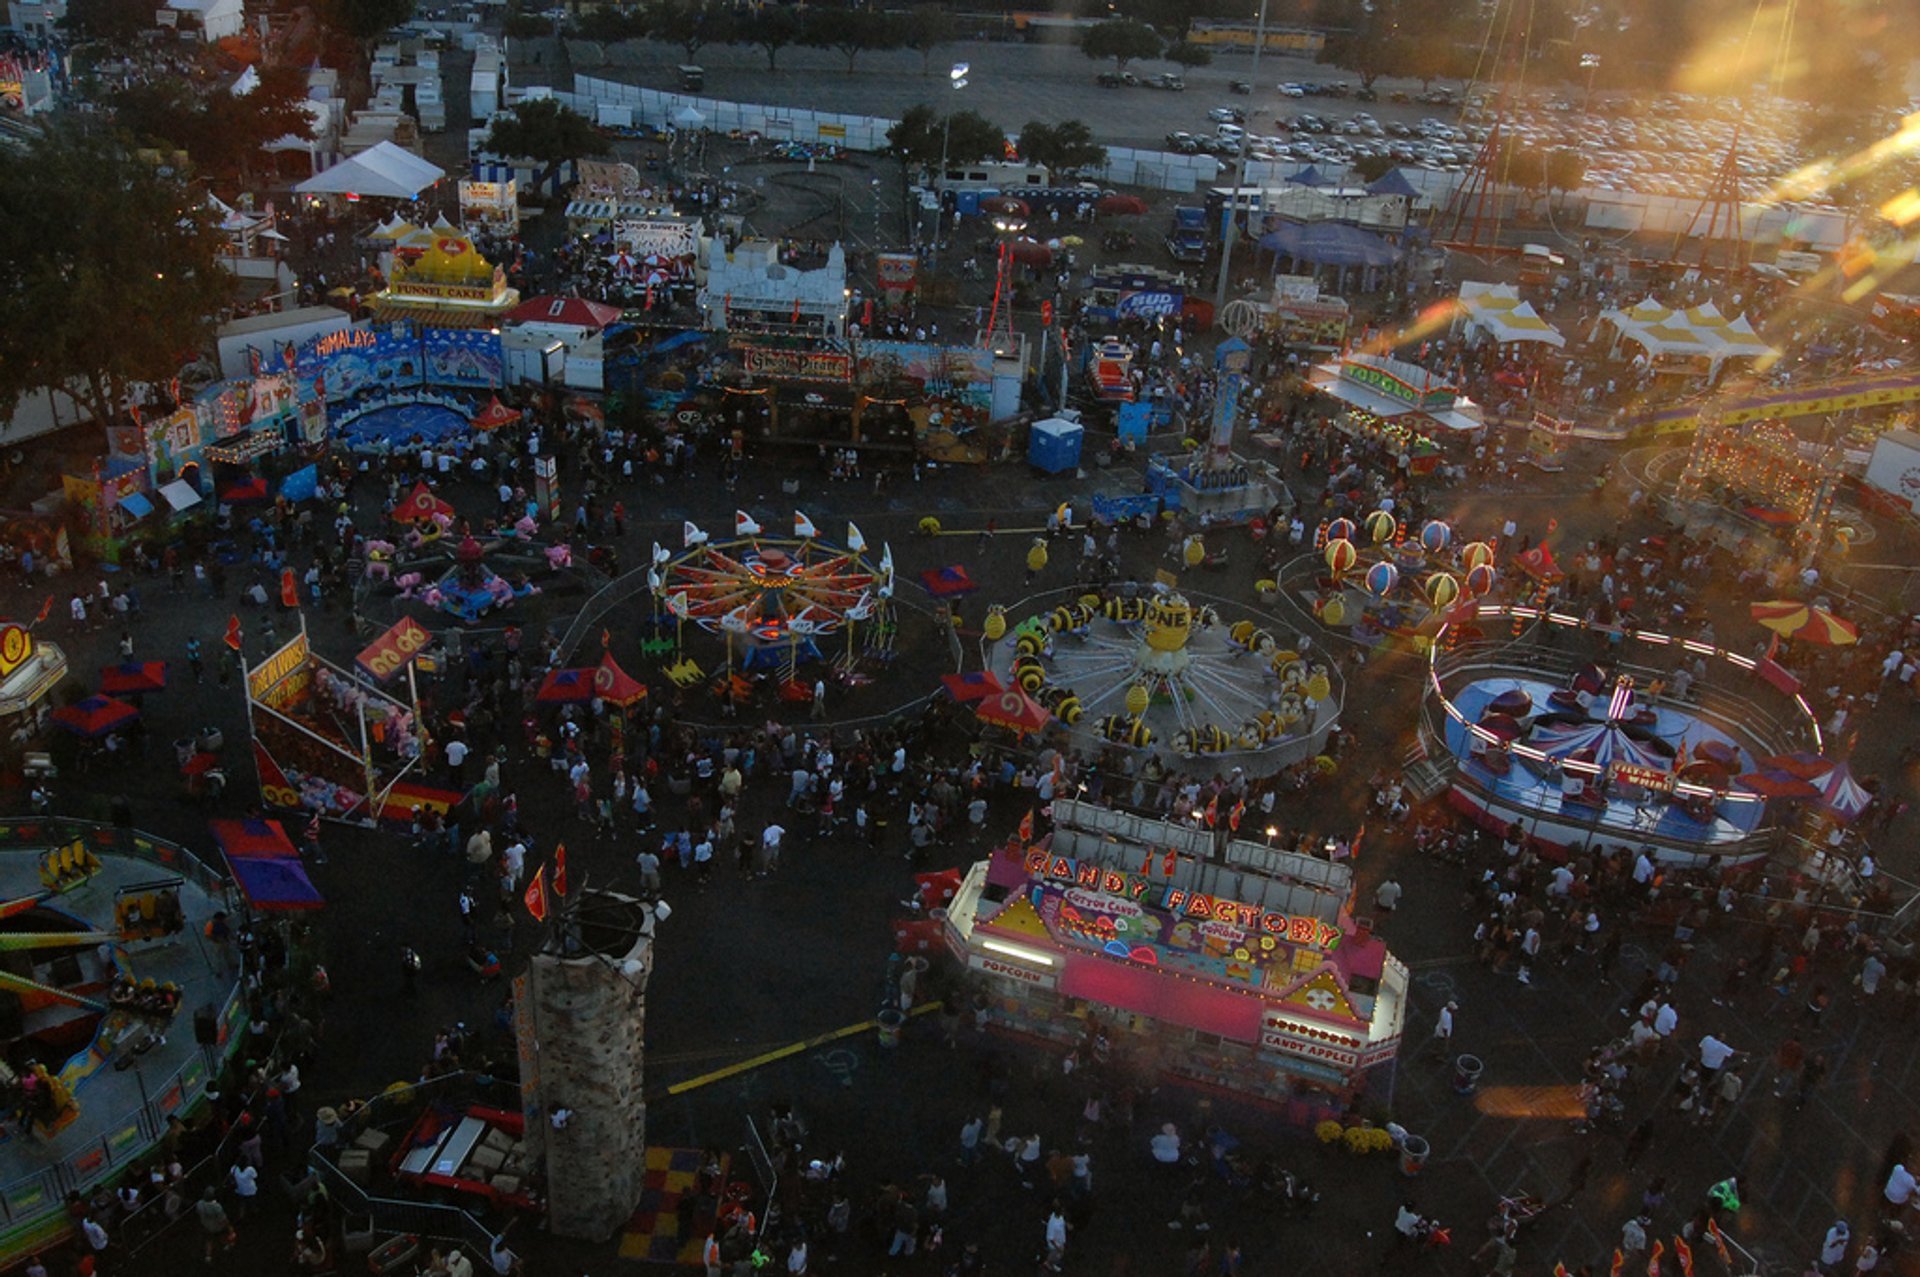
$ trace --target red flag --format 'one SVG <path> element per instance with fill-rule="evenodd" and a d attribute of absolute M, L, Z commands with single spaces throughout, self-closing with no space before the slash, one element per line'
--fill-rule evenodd
<path fill-rule="evenodd" d="M 1553 1277 L 1571 1277 L 1563 1262 L 1557 1261 L 1553 1268 Z"/>
<path fill-rule="evenodd" d="M 1150 877 L 1152 872 L 1153 856 L 1150 847 L 1146 852 L 1140 872 L 1142 876 Z"/>
<path fill-rule="evenodd" d="M 1218 817 L 1218 795 L 1216 794 L 1211 799 L 1205 811 L 1205 821 L 1209 828 L 1217 827 Z"/>
<path fill-rule="evenodd" d="M 1176 852 L 1170 849 L 1163 858 L 1163 875 L 1170 878 L 1173 874 L 1177 863 L 1177 857 Z"/>
<path fill-rule="evenodd" d="M 52 595 L 49 595 L 43 602 L 36 617 L 36 624 L 47 620 L 53 606 L 54 600 Z"/>
<path fill-rule="evenodd" d="M 236 614 L 231 613 L 224 639 L 227 646 L 236 652 L 242 649 L 242 630 L 240 620 Z"/>
<path fill-rule="evenodd" d="M 544 876 L 545 870 L 543 865 L 535 873 L 523 897 L 527 910 L 536 921 L 544 922 L 548 913 L 548 903 Z"/>
<path fill-rule="evenodd" d="M 1708 1233 L 1723 1263 L 1731 1267 L 1733 1261 L 1725 1238 L 1716 1221 L 1709 1219 L 1708 1224 Z"/>
<path fill-rule="evenodd" d="M 1609 1270 L 1609 1277 L 1621 1277 L 1625 1258 L 1624 1253 L 1616 1247 L 1613 1254 Z"/>
<path fill-rule="evenodd" d="M 1658 1239 L 1654 1239 L 1652 1244 L 1647 1267 L 1648 1277 L 1661 1277 L 1661 1265 L 1664 1254 L 1664 1244 Z"/>
<path fill-rule="evenodd" d="M 299 604 L 298 582 L 292 568 L 284 568 L 281 573 L 280 584 L 280 596 L 282 604 L 289 609 L 298 608 Z"/>
<path fill-rule="evenodd" d="M 1674 1252 L 1681 1266 L 1684 1277 L 1693 1277 L 1694 1266 L 1692 1248 L 1680 1235 L 1675 1235 L 1673 1239 Z"/>
<path fill-rule="evenodd" d="M 1022 819 L 1017 828 L 1017 832 L 1022 842 L 1031 842 L 1035 835 L 1035 825 L 1034 814 L 1031 809 Z"/>
<path fill-rule="evenodd" d="M 610 629 L 603 627 L 601 638 L 603 649 L 610 649 L 611 643 L 611 638 Z"/>
<path fill-rule="evenodd" d="M 1239 830 L 1246 807 L 1244 800 L 1237 802 L 1231 811 L 1229 817 L 1230 830 L 1234 832 Z"/>
<path fill-rule="evenodd" d="M 557 897 L 564 897 L 568 889 L 565 844 L 557 844 L 554 857 L 553 891 Z"/>

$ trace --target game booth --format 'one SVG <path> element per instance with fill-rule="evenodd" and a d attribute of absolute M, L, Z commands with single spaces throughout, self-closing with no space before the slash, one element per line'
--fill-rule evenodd
<path fill-rule="evenodd" d="M 1451 803 L 1496 833 L 1519 827 L 1527 837 L 1554 848 L 1624 845 L 1649 847 L 1662 860 L 1695 866 L 1715 857 L 1728 866 L 1758 861 L 1772 851 L 1771 832 L 1797 794 L 1770 773 L 1779 758 L 1823 748 L 1820 728 L 1794 676 L 1772 660 L 1619 622 L 1605 624 L 1531 605 L 1479 602 L 1454 608 L 1431 646 L 1422 733 L 1430 752 L 1452 760 Z M 1681 698 L 1667 694 L 1677 662 L 1708 661 L 1712 686 L 1734 695 Z M 1474 636 L 1456 641 L 1455 628 Z"/>
<path fill-rule="evenodd" d="M 1361 1096 L 1387 1096 L 1408 1008 L 1409 972 L 1351 910 L 1352 865 L 1235 839 L 1216 854 L 1211 832 L 1062 798 L 1053 804 L 1054 829 L 1030 846 L 1015 838 L 966 870 L 945 909 L 942 938 L 948 950 L 985 984 L 990 1018 L 1010 1029 L 1067 1044 L 1082 1040 L 1096 1024 L 1153 1071 L 1268 1101 L 1296 1123 L 1308 1125 L 1345 1113 Z"/>
<path fill-rule="evenodd" d="M 405 822 L 419 805 L 443 812 L 460 801 L 461 795 L 423 783 L 421 761 L 428 744 L 417 735 L 418 701 L 414 691 L 413 662 L 431 642 L 431 634 L 410 617 L 404 617 L 359 654 L 353 671 L 336 666 L 312 651 L 305 629 L 259 662 L 248 666 L 245 672 L 248 719 L 263 805 L 274 810 L 315 812 L 328 819 L 370 824 L 381 818 Z M 382 688 L 405 672 L 408 698 L 404 702 Z"/>
<path fill-rule="evenodd" d="M 34 638 L 30 627 L 11 621 L 0 621 L 0 728 L 13 733 L 35 731 L 45 720 L 47 714 L 46 697 L 68 672 L 67 656 L 59 645 Z"/>
<path fill-rule="evenodd" d="M 1431 474 L 1443 461 L 1443 441 L 1471 434 L 1485 428 L 1481 407 L 1454 387 L 1419 365 L 1384 357 L 1350 352 L 1335 363 L 1316 365 L 1307 377 L 1310 387 L 1342 405 L 1330 424 L 1343 434 L 1373 442 L 1407 458 L 1409 475 Z"/>

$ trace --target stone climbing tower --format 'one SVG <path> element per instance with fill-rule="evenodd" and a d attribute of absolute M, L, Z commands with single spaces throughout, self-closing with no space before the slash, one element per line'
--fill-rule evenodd
<path fill-rule="evenodd" d="M 554 926 L 524 976 L 515 982 L 515 1005 L 527 1139 L 543 1155 L 547 1174 L 550 1230 L 559 1236 L 604 1241 L 630 1218 L 641 1194 L 645 1167 L 645 1107 L 643 1097 L 644 1008 L 656 914 L 653 905 L 616 893 L 583 889 L 565 901 Z M 560 1109 L 571 1115 L 557 1128 L 551 1118 Z"/>

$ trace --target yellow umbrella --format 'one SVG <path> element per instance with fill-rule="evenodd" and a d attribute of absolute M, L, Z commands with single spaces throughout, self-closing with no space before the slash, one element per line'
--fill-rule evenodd
<path fill-rule="evenodd" d="M 1804 603 L 1782 600 L 1751 604 L 1750 615 L 1761 625 L 1790 640 L 1837 646 L 1855 644 L 1860 634 L 1857 626 L 1822 609 Z"/>
<path fill-rule="evenodd" d="M 1068 247 L 1077 247 L 1082 246 L 1087 242 L 1084 238 L 1077 235 L 1067 235 L 1060 238 L 1061 244 Z"/>

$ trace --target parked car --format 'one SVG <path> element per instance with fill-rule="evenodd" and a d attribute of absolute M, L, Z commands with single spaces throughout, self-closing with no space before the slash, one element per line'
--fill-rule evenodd
<path fill-rule="evenodd" d="M 1101 72 L 1096 79 L 1100 87 L 1117 88 L 1136 85 L 1140 82 L 1131 73 Z"/>
<path fill-rule="evenodd" d="M 1185 86 L 1183 78 L 1177 74 L 1171 73 L 1162 73 L 1154 76 L 1146 82 L 1149 87 L 1171 91 L 1184 91 Z"/>
<path fill-rule="evenodd" d="M 1252 95 L 1252 83 L 1242 80 L 1233 80 L 1228 83 L 1230 92 L 1237 95 Z"/>
<path fill-rule="evenodd" d="M 1282 96 L 1296 99 L 1304 97 L 1307 91 L 1305 86 L 1297 82 L 1286 82 L 1277 86 L 1278 91 Z"/>
<path fill-rule="evenodd" d="M 1210 122 L 1241 124 L 1245 123 L 1247 113 L 1241 108 L 1229 106 L 1218 106 L 1208 110 L 1208 118 Z"/>

